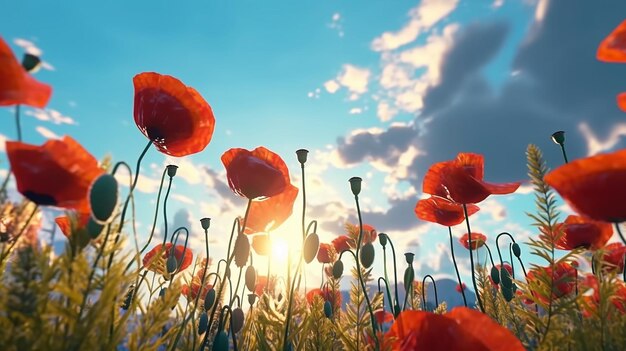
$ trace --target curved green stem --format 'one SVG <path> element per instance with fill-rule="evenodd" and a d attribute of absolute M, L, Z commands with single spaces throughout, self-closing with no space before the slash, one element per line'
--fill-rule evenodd
<path fill-rule="evenodd" d="M 463 207 L 468 234 L 469 247 L 470 255 L 470 259 L 471 271 L 472 281 L 476 296 L 481 312 L 485 312 L 482 302 L 477 286 L 475 273 L 474 262 L 472 251 L 472 234 L 470 226 L 468 213 L 466 204 L 463 204 Z"/>
<path fill-rule="evenodd" d="M 429 274 L 428 274 L 426 275 L 425 275 L 422 281 L 422 288 L 421 286 L 422 298 L 423 310 L 427 311 L 426 310 L 426 306 L 425 287 L 425 282 L 427 278 L 430 278 L 433 284 L 435 297 L 435 308 L 439 307 L 438 298 L 436 283 L 433 277 Z"/>
<path fill-rule="evenodd" d="M 454 252 L 454 245 L 452 231 L 450 226 L 448 227 L 449 231 L 449 238 L 450 242 L 451 254 L 457 278 L 459 285 L 461 288 L 461 292 L 465 308 L 466 306 L 467 308 L 467 301 L 465 293 L 465 289 L 463 289 L 463 282 L 462 282 L 460 274 L 456 260 Z"/>

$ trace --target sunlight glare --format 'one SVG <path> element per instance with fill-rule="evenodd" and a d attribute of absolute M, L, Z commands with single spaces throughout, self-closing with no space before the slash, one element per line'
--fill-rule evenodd
<path fill-rule="evenodd" d="M 285 262 L 287 259 L 289 247 L 287 241 L 280 237 L 276 237 L 272 242 L 272 246 L 271 251 L 272 255 L 271 260 L 276 261 Z"/>

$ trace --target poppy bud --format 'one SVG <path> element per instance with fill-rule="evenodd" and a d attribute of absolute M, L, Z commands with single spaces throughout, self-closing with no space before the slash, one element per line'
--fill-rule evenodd
<path fill-rule="evenodd" d="M 159 293 L 159 297 L 164 298 L 167 288 L 164 287 L 163 289 L 162 287 Z"/>
<path fill-rule="evenodd" d="M 169 165 L 167 166 L 166 167 L 168 176 L 171 178 L 172 178 L 176 175 L 178 167 L 179 166 L 173 165 Z"/>
<path fill-rule="evenodd" d="M 206 312 L 203 312 L 200 317 L 199 323 L 198 326 L 198 334 L 200 335 L 206 332 L 206 331 L 208 327 L 208 316 Z"/>
<path fill-rule="evenodd" d="M 379 242 L 383 248 L 385 248 L 388 241 L 388 238 L 386 234 L 385 233 L 381 233 L 378 235 L 379 241 Z"/>
<path fill-rule="evenodd" d="M 92 239 L 96 239 L 100 234 L 101 233 L 104 226 L 100 224 L 99 224 L 91 217 L 89 220 L 86 228 L 89 235 Z"/>
<path fill-rule="evenodd" d="M 167 272 L 170 274 L 174 273 L 176 271 L 178 264 L 175 256 L 174 255 L 170 255 L 172 256 L 169 256 L 166 262 L 166 264 Z"/>
<path fill-rule="evenodd" d="M 297 157 L 298 160 L 301 165 L 305 165 L 303 164 L 306 163 L 309 151 L 305 149 L 300 149 L 296 151 Z"/>
<path fill-rule="evenodd" d="M 239 307 L 232 310 L 231 316 L 232 326 L 232 332 L 236 334 L 238 332 L 242 329 L 244 322 L 244 314 L 243 310 Z"/>
<path fill-rule="evenodd" d="M 22 66 L 27 72 L 32 73 L 36 72 L 39 68 L 41 64 L 41 59 L 37 56 L 30 53 L 25 53 L 22 60 Z"/>
<path fill-rule="evenodd" d="M 98 224 L 107 224 L 112 216 L 117 204 L 118 196 L 118 183 L 114 176 L 107 174 L 103 174 L 94 181 L 91 186 L 89 192 L 89 196 L 91 211 L 91 215 Z"/>
<path fill-rule="evenodd" d="M 519 258 L 521 254 L 521 250 L 520 246 L 517 243 L 513 243 L 512 248 L 513 254 L 518 258 Z"/>
<path fill-rule="evenodd" d="M 333 276 L 335 279 L 339 279 L 342 276 L 344 268 L 343 264 L 341 260 L 339 260 L 335 262 L 332 269 Z"/>
<path fill-rule="evenodd" d="M 490 276 L 491 274 L 491 278 L 494 284 L 497 285 L 500 283 L 500 273 L 498 269 L 494 266 L 491 269 Z"/>
<path fill-rule="evenodd" d="M 508 270 L 503 266 L 500 270 L 500 275 L 502 287 L 505 289 L 511 290 L 513 284 L 511 275 L 510 274 Z"/>
<path fill-rule="evenodd" d="M 211 309 L 215 301 L 216 297 L 216 291 L 212 288 L 208 290 L 206 296 L 205 294 L 204 306 L 205 310 L 207 310 Z"/>
<path fill-rule="evenodd" d="M 257 296 L 256 294 L 252 293 L 250 294 L 248 294 L 248 301 L 250 305 L 253 305 L 255 303 Z"/>
<path fill-rule="evenodd" d="M 350 184 L 353 195 L 357 196 L 360 194 L 361 190 L 362 178 L 358 177 L 353 177 L 349 179 Z"/>
<path fill-rule="evenodd" d="M 312 233 L 307 236 L 304 243 L 304 248 L 303 255 L 304 259 L 307 264 L 311 262 L 316 257 L 319 247 L 319 238 L 316 233 Z"/>
<path fill-rule="evenodd" d="M 513 299 L 514 295 L 514 290 L 511 286 L 511 288 L 507 288 L 503 287 L 502 290 L 503 297 L 504 297 L 507 302 L 509 302 Z"/>
<path fill-rule="evenodd" d="M 373 263 L 375 255 L 375 252 L 374 247 L 372 243 L 368 243 L 361 248 L 360 253 L 360 258 L 361 262 L 365 268 L 370 268 Z"/>
<path fill-rule="evenodd" d="M 201 220 L 200 218 L 201 225 L 204 230 L 208 230 L 210 226 L 210 225 L 211 218 L 202 218 Z"/>
<path fill-rule="evenodd" d="M 411 265 L 413 262 L 414 258 L 414 254 L 409 252 L 410 253 L 405 253 L 405 257 L 407 264 Z"/>
<path fill-rule="evenodd" d="M 408 292 L 411 288 L 414 278 L 414 269 L 410 266 L 406 268 L 404 275 L 404 280 L 405 290 Z"/>
<path fill-rule="evenodd" d="M 222 330 L 220 330 L 216 335 L 213 342 L 212 351 L 228 351 L 229 349 L 229 344 L 228 335 Z"/>
<path fill-rule="evenodd" d="M 326 317 L 330 319 L 332 316 L 332 307 L 330 301 L 325 301 L 324 306 L 324 313 Z"/>
<path fill-rule="evenodd" d="M 235 263 L 238 268 L 242 268 L 246 265 L 250 252 L 250 245 L 247 236 L 242 234 L 238 234 L 235 244 L 234 251 L 235 256 L 234 257 Z"/>
<path fill-rule="evenodd" d="M 554 133 L 551 135 L 553 142 L 559 145 L 563 145 L 565 141 L 565 132 L 563 131 L 558 131 Z"/>
<path fill-rule="evenodd" d="M 256 271 L 252 265 L 251 265 L 247 267 L 245 275 L 245 282 L 246 286 L 249 291 L 255 291 L 256 279 Z"/>

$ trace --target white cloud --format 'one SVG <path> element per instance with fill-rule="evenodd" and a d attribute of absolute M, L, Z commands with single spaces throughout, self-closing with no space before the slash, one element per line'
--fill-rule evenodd
<path fill-rule="evenodd" d="M 366 92 L 368 84 L 369 78 L 371 74 L 370 70 L 364 68 L 360 68 L 356 66 L 349 64 L 344 64 L 342 71 L 337 78 L 337 82 L 341 85 L 347 88 L 351 93 L 358 94 L 362 94 Z"/>
<path fill-rule="evenodd" d="M 158 190 L 160 183 L 160 179 L 150 177 L 140 173 L 138 182 L 135 189 L 140 192 L 145 193 L 154 193 Z M 123 172 L 117 172 L 115 177 L 119 184 L 127 188 L 129 184 L 128 174 Z"/>
<path fill-rule="evenodd" d="M 40 56 L 44 53 L 41 49 L 36 46 L 34 42 L 21 38 L 17 38 L 13 40 L 15 44 L 16 45 L 20 47 L 26 52 L 33 55 L 38 56 Z"/>
<path fill-rule="evenodd" d="M 375 51 L 386 51 L 393 50 L 410 43 L 417 39 L 420 33 L 428 29 L 454 11 L 458 4 L 458 0 L 424 0 L 417 6 L 409 11 L 409 22 L 397 32 L 386 32 L 372 41 L 371 48 Z"/>
<path fill-rule="evenodd" d="M 189 184 L 194 185 L 202 183 L 205 177 L 206 173 L 203 169 L 202 166 L 194 164 L 189 157 L 183 158 L 166 157 L 164 164 L 164 166 L 170 165 L 174 165 L 178 166 L 176 174 L 176 178 L 181 178 Z"/>
<path fill-rule="evenodd" d="M 195 204 L 194 200 L 184 195 L 180 194 L 173 194 L 172 197 L 174 199 L 178 200 L 178 201 L 186 204 L 193 205 Z"/>
<path fill-rule="evenodd" d="M 541 22 L 544 18 L 548 8 L 549 2 L 549 0 L 538 0 L 537 3 L 535 11 L 535 19 L 537 22 Z"/>
<path fill-rule="evenodd" d="M 1 134 L 0 135 L 0 152 L 6 152 L 6 146 L 5 144 L 7 140 L 7 137 L 5 135 Z"/>
<path fill-rule="evenodd" d="M 324 83 L 324 87 L 328 93 L 333 94 L 339 90 L 341 86 L 333 79 L 330 80 Z"/>
<path fill-rule="evenodd" d="M 498 8 L 504 5 L 504 0 L 494 0 L 494 2 L 492 4 L 492 8 Z"/>
<path fill-rule="evenodd" d="M 579 130 L 582 134 L 587 144 L 587 152 L 588 156 L 594 155 L 603 152 L 613 149 L 620 141 L 623 136 L 626 136 L 626 123 L 620 123 L 613 126 L 609 135 L 604 140 L 600 140 L 593 132 L 588 124 L 582 121 L 578 126 Z"/>
<path fill-rule="evenodd" d="M 42 126 L 37 126 L 35 129 L 37 132 L 45 138 L 48 139 L 58 139 L 60 138 L 57 134 L 50 130 Z"/>
<path fill-rule="evenodd" d="M 387 101 L 382 101 L 378 104 L 377 109 L 377 115 L 381 121 L 385 122 L 391 120 L 398 112 L 398 110 L 390 105 Z"/>
<path fill-rule="evenodd" d="M 338 33 L 339 37 L 343 37 L 345 33 L 344 32 L 342 22 L 342 17 L 340 13 L 334 13 L 331 18 L 332 22 L 328 25 L 329 28 L 336 31 Z"/>
<path fill-rule="evenodd" d="M 52 109 L 30 109 L 24 112 L 25 115 L 31 116 L 41 121 L 51 122 L 51 123 L 59 125 L 64 124 L 73 125 L 77 124 L 75 120 L 71 117 L 64 115 L 60 112 L 56 110 Z"/>
<path fill-rule="evenodd" d="M 352 114 L 361 114 L 363 112 L 362 108 L 353 108 L 351 109 L 350 109 L 349 113 Z"/>

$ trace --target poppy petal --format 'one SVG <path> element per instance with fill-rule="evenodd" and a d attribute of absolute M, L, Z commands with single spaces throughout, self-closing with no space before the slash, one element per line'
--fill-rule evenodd
<path fill-rule="evenodd" d="M 497 323 L 488 316 L 478 311 L 464 307 L 457 307 L 445 315 L 448 318 L 455 320 L 459 325 L 463 326 L 464 330 L 483 343 L 490 351 L 521 351 L 525 350 L 520 340 L 516 337 L 506 328 Z"/>
<path fill-rule="evenodd" d="M 0 106 L 5 106 L 23 104 L 38 108 L 44 108 L 49 100 L 53 89 L 48 85 L 37 81 L 23 68 L 20 62 L 16 59 L 7 43 L 0 37 Z"/>
<path fill-rule="evenodd" d="M 245 234 L 249 234 L 261 232 L 268 232 L 274 230 L 284 223 L 291 215 L 293 211 L 293 206 L 299 191 L 297 187 L 289 184 L 285 190 L 281 193 L 262 201 L 253 201 L 251 204 L 246 224 Z"/>
<path fill-rule="evenodd" d="M 606 62 L 619 63 L 626 63 L 626 19 L 616 27 L 599 45 L 596 56 L 598 60 Z"/>
<path fill-rule="evenodd" d="M 482 182 L 482 185 L 492 194 L 496 194 L 501 195 L 514 193 L 518 189 L 521 184 L 520 182 L 497 183 Z"/>
<path fill-rule="evenodd" d="M 443 173 L 449 166 L 453 164 L 450 160 L 445 162 L 440 162 L 435 164 L 430 167 L 424 176 L 423 185 L 423 192 L 428 194 L 445 198 L 449 197 L 449 192 L 442 184 L 442 179 Z"/>
<path fill-rule="evenodd" d="M 482 180 L 484 177 L 484 156 L 479 154 L 473 153 L 458 153 L 456 160 L 456 164 L 462 167 L 473 177 L 477 180 Z"/>
<path fill-rule="evenodd" d="M 148 139 L 152 140 L 156 148 L 161 152 L 169 155 L 178 157 L 200 152 L 210 143 L 215 125 L 215 119 L 211 107 L 196 90 L 183 84 L 180 80 L 168 75 L 163 75 L 153 72 L 145 72 L 134 76 L 133 81 L 135 90 L 134 107 L 134 120 L 139 129 Z"/>
<path fill-rule="evenodd" d="M 414 210 L 418 218 L 425 221 L 436 223 L 446 226 L 454 226 L 462 223 L 465 219 L 463 205 L 438 197 L 433 196 L 427 199 L 423 199 L 418 201 Z M 473 204 L 469 204 L 467 207 L 468 215 L 470 216 L 479 211 L 479 207 Z"/>
<path fill-rule="evenodd" d="M 626 112 L 626 92 L 621 92 L 623 93 L 618 94 L 617 99 L 617 103 L 619 108 L 624 112 Z"/>
<path fill-rule="evenodd" d="M 574 211 L 581 215 L 595 220 L 609 222 L 621 222 L 626 220 L 626 202 L 613 200 L 626 198 L 626 187 L 622 186 L 626 183 L 626 150 L 621 150 L 613 153 L 598 155 L 576 160 L 561 166 L 552 171 L 545 176 L 545 181 L 558 192 Z"/>
<path fill-rule="evenodd" d="M 488 197 L 491 193 L 483 184 L 483 182 L 474 178 L 461 167 L 455 165 L 451 165 L 442 170 L 441 183 L 447 190 L 449 194 L 448 198 L 456 202 L 464 204 L 477 203 L 482 201 Z"/>
<path fill-rule="evenodd" d="M 247 150 L 239 148 L 234 148 L 227 151 L 223 154 L 221 159 L 226 169 L 226 173 L 230 188 L 238 195 L 251 199 L 271 197 L 282 193 L 289 184 L 290 186 L 288 171 L 284 162 L 278 155 L 264 148 L 260 147 L 251 152 Z M 258 155 L 262 158 L 260 158 L 254 155 Z"/>
<path fill-rule="evenodd" d="M 257 254 L 263 256 L 267 256 L 269 255 L 271 250 L 270 241 L 269 235 L 255 235 L 252 240 L 252 247 Z"/>

